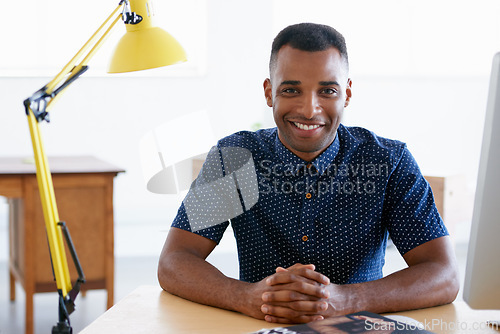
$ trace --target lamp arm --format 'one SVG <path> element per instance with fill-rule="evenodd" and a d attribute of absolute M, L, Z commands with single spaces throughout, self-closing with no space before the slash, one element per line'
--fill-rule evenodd
<path fill-rule="evenodd" d="M 49 121 L 49 108 L 52 103 L 56 101 L 58 95 L 62 92 L 72 83 L 82 75 L 88 68 L 87 64 L 104 43 L 109 34 L 121 17 L 125 17 L 125 14 L 117 15 L 127 1 L 121 0 L 119 4 L 111 14 L 106 19 L 96 31 L 55 77 L 47 84 L 24 101 L 25 109 L 27 114 L 31 111 L 34 113 L 38 121 Z M 80 59 L 82 60 L 77 64 Z"/>
<path fill-rule="evenodd" d="M 77 53 L 50 82 L 24 101 L 24 106 L 28 121 L 36 166 L 36 174 L 46 229 L 50 256 L 54 277 L 59 295 L 59 322 L 52 328 L 52 333 L 72 333 L 68 315 L 74 310 L 74 300 L 80 289 L 80 285 L 85 279 L 65 223 L 60 222 L 57 207 L 52 179 L 40 132 L 39 123 L 44 120 L 49 122 L 49 107 L 66 88 L 83 74 L 88 68 L 87 64 L 104 42 L 106 38 L 121 17 L 127 18 L 131 16 L 126 9 L 121 15 L 117 15 L 124 4 L 128 7 L 128 0 L 121 0 L 117 7 Z M 72 287 L 64 245 L 63 235 L 69 248 L 79 275 L 76 285 Z M 77 63 L 83 56 L 83 60 Z"/>
<path fill-rule="evenodd" d="M 76 72 L 72 72 L 72 75 L 67 78 L 54 92 L 49 94 L 47 91 L 47 86 L 42 87 L 41 89 L 36 92 L 30 97 L 24 101 L 25 110 L 27 115 L 31 112 L 33 113 L 37 121 L 40 122 L 44 120 L 50 122 L 49 114 L 48 109 L 50 104 L 54 102 L 59 93 L 63 91 L 66 88 L 88 69 L 88 66 L 83 66 Z"/>

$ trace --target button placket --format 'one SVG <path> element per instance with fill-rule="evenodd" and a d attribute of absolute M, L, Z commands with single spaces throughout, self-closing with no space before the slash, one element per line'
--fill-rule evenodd
<path fill-rule="evenodd" d="M 302 213 L 300 218 L 301 220 L 299 235 L 298 236 L 301 247 L 304 252 L 304 255 L 309 253 L 313 246 L 313 239 L 311 239 L 314 234 L 314 220 L 317 203 L 315 194 L 313 193 L 314 188 L 308 188 L 307 185 L 313 184 L 313 182 L 317 181 L 317 177 L 309 174 L 308 175 L 306 170 L 306 174 L 303 179 L 306 186 L 305 190 L 305 194 L 302 194 L 303 198 Z M 307 168 L 311 168 L 312 164 L 308 164 Z"/>

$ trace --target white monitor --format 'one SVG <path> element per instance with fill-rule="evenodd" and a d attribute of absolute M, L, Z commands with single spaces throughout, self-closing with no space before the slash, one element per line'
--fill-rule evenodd
<path fill-rule="evenodd" d="M 478 309 L 500 309 L 500 53 L 496 53 L 493 59 L 485 121 L 477 184 L 468 253 L 464 289 L 464 298 L 471 308 Z"/>

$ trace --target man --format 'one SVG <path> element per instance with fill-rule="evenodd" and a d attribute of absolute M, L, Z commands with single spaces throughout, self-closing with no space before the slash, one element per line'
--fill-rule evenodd
<path fill-rule="evenodd" d="M 255 132 L 240 132 L 219 141 L 217 148 L 241 147 L 250 151 L 255 165 L 259 192 L 257 203 L 231 220 L 238 247 L 240 267 L 240 280 L 228 278 L 205 260 L 220 240 L 228 222 L 195 230 L 190 224 L 186 208 L 188 202 L 183 203 L 169 233 L 159 261 L 159 282 L 165 290 L 185 298 L 205 304 L 236 311 L 271 322 L 288 323 L 306 322 L 364 310 L 381 313 L 426 307 L 453 302 L 459 289 L 456 265 L 448 234 L 436 209 L 429 186 L 403 143 L 379 137 L 364 129 L 346 127 L 340 124 L 342 115 L 352 96 L 347 53 L 343 37 L 331 27 L 314 24 L 298 24 L 286 28 L 274 39 L 270 63 L 270 78 L 264 81 L 264 91 L 267 104 L 272 107 L 277 129 L 266 129 Z M 409 266 L 386 277 L 381 277 L 388 234 Z"/>

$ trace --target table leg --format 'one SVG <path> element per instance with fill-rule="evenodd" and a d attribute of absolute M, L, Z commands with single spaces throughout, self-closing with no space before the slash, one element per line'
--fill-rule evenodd
<path fill-rule="evenodd" d="M 33 334 L 34 330 L 34 319 L 33 315 L 34 311 L 33 304 L 33 299 L 34 291 L 31 289 L 25 289 L 26 298 L 25 319 L 25 334 Z"/>
<path fill-rule="evenodd" d="M 9 270 L 9 276 L 10 294 L 10 301 L 15 301 L 16 296 L 15 285 L 15 278 L 11 270 Z"/>
<path fill-rule="evenodd" d="M 109 284 L 105 284 L 108 286 L 106 287 L 107 293 L 107 309 L 111 308 L 114 304 L 114 292 L 113 283 Z"/>
<path fill-rule="evenodd" d="M 106 200 L 105 205 L 105 209 L 107 214 L 106 229 L 106 236 L 105 240 L 106 246 L 106 272 L 105 270 L 107 297 L 107 307 L 108 309 L 112 307 L 114 303 L 114 271 L 115 267 L 114 258 L 114 227 L 113 220 L 114 222 L 113 213 L 113 179 L 108 179 L 107 184 L 105 188 L 105 196 Z"/>

